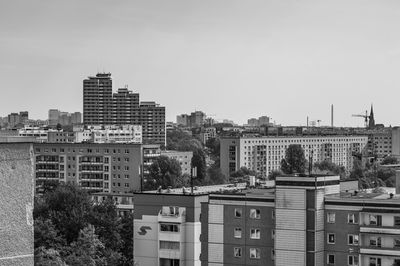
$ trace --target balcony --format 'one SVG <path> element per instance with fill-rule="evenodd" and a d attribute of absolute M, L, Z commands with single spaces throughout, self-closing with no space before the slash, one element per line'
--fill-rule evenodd
<path fill-rule="evenodd" d="M 179 207 L 173 206 L 163 206 L 159 213 L 158 217 L 158 221 L 160 222 L 164 222 L 183 223 L 185 220 L 186 208 Z"/>
<path fill-rule="evenodd" d="M 400 235 L 400 228 L 396 227 L 380 226 L 363 224 L 361 225 L 360 226 L 360 233 L 380 234 L 387 234 L 396 235 Z"/>
<path fill-rule="evenodd" d="M 400 257 L 400 249 L 396 248 L 382 247 L 371 247 L 367 246 L 369 247 L 361 247 L 360 250 L 360 254 L 370 255 L 385 256 L 395 256 Z"/>

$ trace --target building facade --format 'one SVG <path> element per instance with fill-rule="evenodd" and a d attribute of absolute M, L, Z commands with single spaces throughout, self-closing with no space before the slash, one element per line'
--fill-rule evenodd
<path fill-rule="evenodd" d="M 165 156 L 169 158 L 174 159 L 178 161 L 181 167 L 182 174 L 190 175 L 191 173 L 191 161 L 193 156 L 193 152 L 191 151 L 176 151 L 168 150 L 166 151 L 161 151 L 160 155 L 163 156 Z"/>
<path fill-rule="evenodd" d="M 4 266 L 13 265 L 25 266 L 34 265 L 34 243 L 33 224 L 34 186 L 34 166 L 33 145 L 30 143 L 0 143 L 0 197 L 1 201 L 0 208 L 0 265 Z"/>
<path fill-rule="evenodd" d="M 105 74 L 97 74 L 96 77 L 90 77 L 83 82 L 84 124 L 87 125 L 142 125 L 143 142 L 149 144 L 157 144 L 166 145 L 166 131 L 165 108 L 154 102 L 139 102 L 139 93 L 134 93 L 126 88 L 121 88 L 115 93 L 112 92 L 112 84 L 111 73 Z"/>
<path fill-rule="evenodd" d="M 368 136 L 286 136 L 279 137 L 266 136 L 262 137 L 222 137 L 220 150 L 221 160 L 221 169 L 223 174 L 228 176 L 242 167 L 246 167 L 259 173 L 266 178 L 271 171 L 280 169 L 280 161 L 284 158 L 287 147 L 291 144 L 296 144 L 301 145 L 304 150 L 306 159 L 312 154 L 312 162 L 320 162 L 324 160 L 328 160 L 340 166 L 344 166 L 346 170 L 351 170 L 353 163 L 353 155 L 364 151 L 368 142 Z"/>
<path fill-rule="evenodd" d="M 201 239 L 202 244 L 201 259 L 202 265 L 266 265 L 285 266 L 289 265 L 304 266 L 344 266 L 391 266 L 400 264 L 400 197 L 398 188 L 396 194 L 376 193 L 344 190 L 341 186 L 338 176 L 282 176 L 277 177 L 275 190 L 268 192 L 251 191 L 233 194 L 211 194 L 208 201 L 202 203 L 201 224 L 202 224 Z"/>
<path fill-rule="evenodd" d="M 134 254 L 135 262 L 140 265 L 163 266 L 200 266 L 200 258 L 201 244 L 200 240 L 201 230 L 200 216 L 201 210 L 201 202 L 207 201 L 208 195 L 183 194 L 149 193 L 134 193 L 134 204 L 135 208 L 134 217 Z"/>
<path fill-rule="evenodd" d="M 46 181 L 50 181 L 79 184 L 83 188 L 93 192 L 122 193 L 128 193 L 134 191 L 140 191 L 141 187 L 141 177 L 140 172 L 142 161 L 142 148 L 140 144 L 106 144 L 84 143 L 34 143 L 35 163 L 35 174 L 36 188 L 40 188 Z"/>

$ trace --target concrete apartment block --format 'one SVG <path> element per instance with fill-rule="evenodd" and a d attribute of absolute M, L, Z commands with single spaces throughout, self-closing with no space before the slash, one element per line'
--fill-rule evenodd
<path fill-rule="evenodd" d="M 21 266 L 34 264 L 33 257 L 34 250 L 33 219 L 32 215 L 33 207 L 34 185 L 34 161 L 32 144 L 28 143 L 1 143 L 0 146 L 0 266 Z"/>

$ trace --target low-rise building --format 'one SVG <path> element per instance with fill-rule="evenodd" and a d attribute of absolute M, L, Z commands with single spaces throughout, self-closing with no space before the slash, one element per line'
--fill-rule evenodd
<path fill-rule="evenodd" d="M 93 192 L 122 193 L 128 193 L 134 191 L 140 191 L 141 187 L 141 179 L 140 170 L 142 162 L 142 148 L 140 144 L 124 144 L 108 143 L 104 144 L 88 143 L 34 143 L 35 163 L 35 173 L 36 187 L 39 188 L 45 181 L 52 181 L 78 184 L 83 188 Z"/>
<path fill-rule="evenodd" d="M 368 136 L 349 135 L 349 136 L 266 136 L 221 137 L 220 156 L 221 154 L 221 169 L 223 174 L 227 176 L 243 167 L 256 171 L 263 177 L 267 177 L 271 171 L 280 169 L 281 160 L 284 158 L 286 149 L 292 144 L 296 144 L 301 145 L 305 153 L 306 158 L 312 155 L 313 163 L 328 160 L 340 166 L 344 166 L 347 171 L 351 170 L 353 166 L 353 154 L 363 152 L 366 148 L 368 141 Z"/>

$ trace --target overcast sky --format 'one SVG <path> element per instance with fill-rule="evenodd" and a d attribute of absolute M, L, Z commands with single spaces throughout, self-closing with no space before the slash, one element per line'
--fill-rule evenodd
<path fill-rule="evenodd" d="M 145 0 L 141 1 L 129 0 L 13 0 L 0 2 L 0 117 L 21 110 L 28 110 L 33 118 L 47 118 L 47 109 L 56 108 L 69 112 L 82 111 L 82 79 L 103 71 L 112 73 L 114 90 L 127 84 L 129 88 L 140 93 L 141 101 L 153 100 L 167 107 L 167 121 L 175 121 L 177 114 L 201 110 L 219 119 L 229 118 L 243 124 L 248 118 L 267 115 L 277 122 L 286 125 L 305 125 L 307 115 L 312 120 L 322 120 L 322 124 L 330 124 L 330 104 L 335 105 L 335 125 L 362 126 L 362 118 L 353 118 L 352 114 L 363 113 L 373 102 L 376 122 L 400 126 L 400 0 L 331 0 L 325 1 L 289 0 Z"/>

